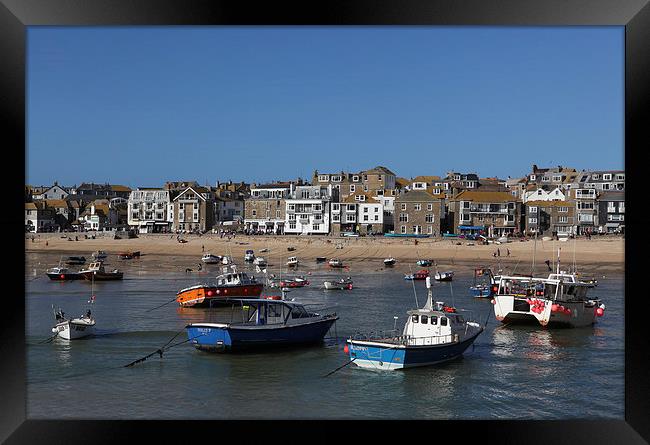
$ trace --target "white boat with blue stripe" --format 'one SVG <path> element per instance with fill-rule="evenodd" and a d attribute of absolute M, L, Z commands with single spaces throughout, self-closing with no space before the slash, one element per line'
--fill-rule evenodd
<path fill-rule="evenodd" d="M 401 335 L 396 335 L 398 331 L 392 331 L 392 335 L 382 335 L 356 336 L 348 338 L 344 350 L 357 366 L 365 368 L 393 370 L 411 367 L 431 365 L 454 359 L 462 355 L 484 329 L 478 322 L 468 321 L 452 307 L 447 306 L 442 302 L 433 302 L 429 277 L 427 277 L 428 297 L 424 308 L 407 311 L 408 318 Z"/>

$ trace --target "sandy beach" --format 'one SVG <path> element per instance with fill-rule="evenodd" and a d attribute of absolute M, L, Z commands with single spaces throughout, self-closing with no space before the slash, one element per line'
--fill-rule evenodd
<path fill-rule="evenodd" d="M 568 268 L 575 262 L 580 271 L 586 274 L 595 274 L 606 271 L 624 272 L 624 238 L 607 236 L 573 240 L 564 242 L 539 239 L 498 244 L 481 245 L 458 239 L 416 239 L 394 239 L 375 237 L 350 238 L 346 237 L 260 236 L 238 235 L 229 239 L 216 234 L 196 235 L 184 235 L 185 243 L 179 243 L 173 234 L 144 234 L 132 239 L 113 239 L 113 234 L 99 232 L 93 240 L 89 234 L 42 233 L 25 235 L 25 252 L 59 252 L 63 255 L 84 255 L 88 257 L 94 250 L 103 250 L 110 254 L 126 251 L 141 251 L 143 262 L 163 261 L 166 256 L 187 259 L 188 263 L 197 263 L 204 252 L 219 255 L 230 255 L 238 262 L 242 261 L 245 250 L 250 249 L 275 264 L 284 263 L 289 256 L 297 256 L 300 261 L 314 262 L 316 257 L 339 258 L 346 263 L 354 264 L 356 269 L 376 268 L 383 265 L 383 259 L 393 256 L 401 264 L 413 264 L 419 259 L 434 259 L 438 267 L 443 268 L 457 265 L 472 267 L 501 265 L 505 270 L 516 268 L 521 273 L 525 270 L 530 270 L 534 256 L 537 271 L 543 270 L 545 260 L 556 261 L 558 246 L 561 250 L 561 264 Z M 260 253 L 260 249 L 269 249 L 266 253 Z"/>

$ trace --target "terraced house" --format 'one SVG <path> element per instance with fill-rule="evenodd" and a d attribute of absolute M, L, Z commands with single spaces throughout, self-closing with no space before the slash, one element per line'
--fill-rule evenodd
<path fill-rule="evenodd" d="M 576 226 L 576 209 L 572 202 L 556 200 L 545 200 L 543 201 L 527 201 L 525 204 L 526 211 L 525 224 L 525 233 L 532 235 L 534 234 L 543 235 L 568 235 L 575 234 Z"/>
<path fill-rule="evenodd" d="M 336 235 L 342 232 L 351 232 L 361 234 L 373 234 L 384 233 L 384 210 L 382 197 L 377 197 L 364 192 L 357 192 L 348 196 L 340 203 L 331 203 L 332 234 Z"/>
<path fill-rule="evenodd" d="M 244 221 L 245 229 L 253 232 L 257 232 L 283 234 L 286 216 L 286 198 L 291 195 L 294 189 L 294 182 L 278 182 L 269 184 L 252 185 L 250 191 L 250 195 L 245 202 L 245 214 Z"/>
<path fill-rule="evenodd" d="M 411 191 L 405 191 L 395 198 L 395 209 L 393 225 L 395 233 L 402 234 L 426 234 L 434 236 L 439 236 L 441 232 L 441 225 L 446 216 L 445 207 L 445 194 L 433 194 L 429 191 L 421 190 L 413 190 Z"/>
<path fill-rule="evenodd" d="M 190 232 L 204 232 L 212 229 L 215 219 L 215 201 L 213 193 L 207 187 L 197 186 L 190 186 L 183 190 L 176 196 L 172 200 L 173 207 L 172 220 L 172 230 L 176 230 Z"/>
<path fill-rule="evenodd" d="M 347 173 L 342 171 L 338 173 L 319 173 L 316 169 L 313 174 L 312 181 L 312 185 L 326 186 L 331 185 L 333 192 L 334 202 L 340 202 L 346 197 L 353 193 L 360 192 L 369 193 L 376 196 L 381 196 L 386 189 L 390 190 L 396 188 L 396 175 L 388 168 L 381 166 L 377 167 L 357 173 Z"/>
<path fill-rule="evenodd" d="M 173 221 L 173 207 L 171 199 L 171 191 L 160 188 L 138 188 L 130 193 L 127 205 L 127 224 L 141 233 L 158 233 L 170 231 Z"/>
<path fill-rule="evenodd" d="M 598 229 L 599 233 L 624 233 L 625 225 L 625 193 L 622 191 L 608 191 L 601 194 L 598 199 L 599 212 Z"/>
<path fill-rule="evenodd" d="M 510 192 L 490 191 L 462 191 L 449 200 L 449 208 L 450 216 L 453 221 L 453 229 L 455 234 L 482 234 L 486 236 L 500 236 L 517 233 L 523 229 L 522 220 L 523 213 L 522 204 Z"/>
<path fill-rule="evenodd" d="M 316 186 L 297 186 L 289 196 L 285 199 L 286 211 L 286 216 L 284 228 L 284 234 L 301 234 L 305 235 L 314 234 L 328 234 L 330 230 L 330 205 L 332 198 L 333 189 L 331 185 L 325 186 Z"/>

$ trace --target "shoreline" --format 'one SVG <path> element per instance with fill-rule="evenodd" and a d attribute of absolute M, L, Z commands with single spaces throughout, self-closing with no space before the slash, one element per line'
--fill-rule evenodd
<path fill-rule="evenodd" d="M 355 265 L 357 269 L 383 267 L 383 259 L 393 257 L 398 260 L 395 269 L 408 263 L 416 271 L 415 262 L 419 259 L 434 259 L 440 269 L 453 266 L 482 267 L 495 267 L 499 264 L 504 271 L 515 269 L 530 270 L 534 258 L 536 271 L 542 268 L 547 271 L 544 261 L 550 260 L 553 265 L 557 259 L 557 249 L 561 248 L 560 255 L 561 264 L 570 269 L 574 263 L 584 274 L 625 270 L 624 237 L 614 237 L 570 240 L 565 242 L 536 240 L 518 241 L 503 244 L 469 245 L 467 240 L 430 238 L 411 239 L 392 239 L 381 237 L 350 238 L 326 236 L 315 237 L 262 235 L 254 236 L 238 235 L 230 240 L 217 234 L 193 235 L 183 235 L 188 243 L 178 243 L 175 234 L 141 234 L 136 238 L 115 240 L 112 233 L 97 232 L 95 240 L 87 233 L 42 233 L 25 236 L 25 253 L 47 253 L 90 256 L 94 250 L 103 250 L 110 255 L 125 251 L 141 251 L 143 262 L 150 263 L 165 257 L 181 257 L 192 263 L 199 261 L 203 253 L 232 256 L 239 264 L 248 248 L 277 265 L 284 264 L 289 256 L 296 256 L 302 262 L 315 262 L 316 257 L 337 258 Z M 269 249 L 268 253 L 259 253 L 260 249 Z M 288 251 L 287 247 L 295 247 L 294 251 Z M 498 251 L 500 256 L 493 256 Z"/>

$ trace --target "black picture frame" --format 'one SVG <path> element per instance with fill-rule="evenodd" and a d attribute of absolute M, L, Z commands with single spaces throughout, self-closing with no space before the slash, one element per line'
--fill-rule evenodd
<path fill-rule="evenodd" d="M 635 196 L 641 193 L 645 150 L 649 144 L 646 117 L 650 102 L 650 7 L 647 0 L 595 0 L 588 2 L 577 0 L 519 0 L 341 1 L 286 3 L 269 2 L 263 3 L 193 0 L 178 1 L 164 0 L 117 1 L 113 0 L 0 0 L 0 52 L 2 63 L 0 92 L 6 156 L 14 155 L 4 169 L 6 183 L 11 184 L 0 219 L 8 240 L 2 271 L 5 277 L 20 277 L 23 272 L 17 258 L 24 257 L 24 239 L 16 235 L 23 230 L 21 194 L 12 192 L 24 182 L 25 158 L 19 155 L 25 150 L 25 92 L 26 26 L 167 25 L 349 25 L 588 26 L 625 26 L 625 163 L 628 205 L 626 214 L 625 277 L 625 420 L 489 421 L 458 421 L 404 422 L 368 421 L 363 425 L 341 421 L 333 428 L 323 422 L 307 420 L 275 428 L 267 421 L 256 421 L 252 431 L 250 421 L 68 421 L 26 420 L 26 374 L 24 285 L 13 283 L 3 302 L 2 339 L 0 343 L 0 375 L 2 379 L 0 438 L 8 443 L 59 443 L 81 440 L 93 443 L 111 443 L 144 433 L 144 438 L 171 441 L 172 433 L 180 433 L 186 442 L 199 436 L 219 440 L 243 438 L 253 432 L 259 441 L 274 431 L 282 431 L 281 440 L 291 436 L 292 427 L 300 429 L 296 439 L 312 440 L 316 437 L 355 440 L 354 434 L 361 432 L 363 441 L 393 435 L 400 440 L 453 440 L 510 443 L 647 443 L 650 439 L 648 341 L 645 335 L 644 287 L 638 278 L 645 263 L 642 247 L 643 231 L 641 224 L 642 203 L 634 204 Z M 421 429 L 421 433 L 407 434 L 411 428 Z"/>

